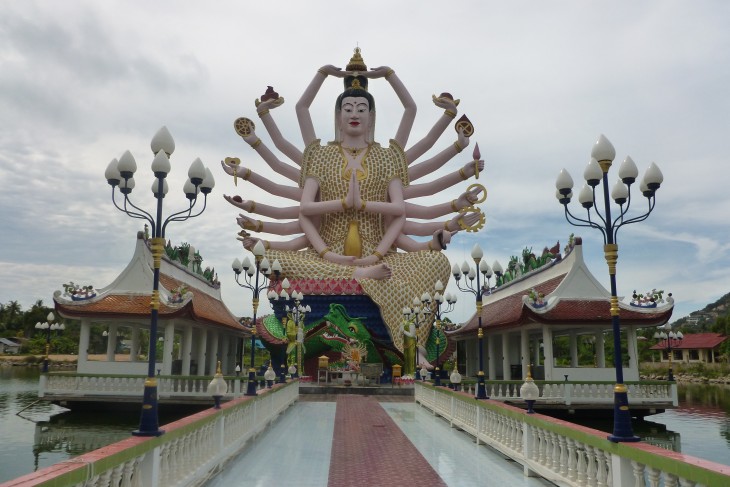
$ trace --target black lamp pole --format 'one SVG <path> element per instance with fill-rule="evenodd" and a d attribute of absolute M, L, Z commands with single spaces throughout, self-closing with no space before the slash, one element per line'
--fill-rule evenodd
<path fill-rule="evenodd" d="M 215 183 L 211 173 L 198 158 L 192 163 L 188 172 L 189 180 L 185 183 L 183 190 L 189 202 L 187 209 L 171 214 L 163 222 L 162 217 L 163 200 L 168 191 L 166 177 L 171 168 L 169 158 L 175 148 L 175 143 L 166 127 L 162 127 L 152 139 L 151 148 L 155 156 L 151 167 L 156 179 L 152 186 L 152 192 L 157 201 L 155 216 L 133 204 L 129 197 L 135 185 L 133 175 L 137 168 L 136 161 L 130 152 L 126 151 L 119 160 L 113 159 L 105 171 L 106 180 L 112 187 L 112 200 L 116 208 L 133 218 L 143 219 L 149 223 L 152 230 L 150 245 L 153 261 L 153 287 L 151 299 L 150 331 L 148 361 L 148 372 L 145 384 L 142 409 L 139 429 L 131 433 L 136 436 L 159 436 L 165 432 L 159 429 L 157 382 L 155 375 L 157 327 L 160 301 L 159 294 L 160 264 L 165 245 L 165 229 L 170 222 L 184 221 L 201 215 L 206 208 L 207 196 L 212 190 Z M 197 214 L 192 214 L 193 208 L 197 202 L 199 193 L 204 193 L 203 207 Z M 122 207 L 115 199 L 117 185 L 123 197 Z"/>
<path fill-rule="evenodd" d="M 253 316 L 251 335 L 251 358 L 247 388 L 245 395 L 250 396 L 256 396 L 256 371 L 254 363 L 255 357 L 256 324 L 260 293 L 269 287 L 270 272 L 274 274 L 274 278 L 277 280 L 281 272 L 281 267 L 277 260 L 271 266 L 268 260 L 265 256 L 265 247 L 260 239 L 254 246 L 252 250 L 254 257 L 254 263 L 253 266 L 247 256 L 242 263 L 236 258 L 232 265 L 233 270 L 235 274 L 235 281 L 241 287 L 251 290 L 253 294 L 252 300 Z M 244 276 L 245 282 L 240 282 L 240 276 L 244 270 Z M 240 363 L 241 369 L 243 369 L 243 363 Z"/>
<path fill-rule="evenodd" d="M 435 370 L 436 372 L 435 386 L 441 386 L 441 364 L 440 360 L 441 350 L 441 334 L 443 334 L 443 315 L 452 311 L 457 300 L 456 296 L 452 296 L 450 293 L 442 294 L 444 287 L 440 280 L 435 283 L 434 306 L 434 325 L 436 329 L 436 345 L 437 349 Z M 447 305 L 444 310 L 442 308 L 442 304 L 446 301 Z"/>
<path fill-rule="evenodd" d="M 473 294 L 476 300 L 476 311 L 478 323 L 478 330 L 477 334 L 478 342 L 478 346 L 479 366 L 476 399 L 488 399 L 486 391 L 483 357 L 483 345 L 484 335 L 482 327 L 482 313 L 484 290 L 481 282 L 480 275 L 484 277 L 486 284 L 493 271 L 483 259 L 483 251 L 479 245 L 475 244 L 471 252 L 471 256 L 475 263 L 476 268 L 472 267 L 465 261 L 460 268 L 456 263 L 452 267 L 452 272 L 459 290 Z M 465 279 L 463 287 L 460 281 L 462 273 Z"/>
<path fill-rule="evenodd" d="M 624 225 L 645 220 L 655 207 L 655 193 L 663 181 L 663 175 L 653 162 L 646 172 L 640 185 L 640 192 L 647 198 L 648 208 L 644 214 L 631 218 L 625 218 L 631 204 L 631 185 L 636 181 L 638 170 L 632 159 L 628 157 L 624 160 L 619 170 L 619 178 L 609 194 L 608 181 L 608 172 L 615 157 L 615 148 L 602 134 L 593 147 L 590 161 L 584 172 L 586 183 L 580 192 L 578 198 L 580 205 L 588 211 L 586 220 L 573 215 L 568 208 L 568 204 L 571 200 L 573 180 L 564 168 L 558 176 L 556 183 L 558 201 L 564 206 L 566 219 L 571 225 L 598 229 L 602 233 L 604 241 L 604 252 L 609 271 L 611 294 L 610 310 L 612 321 L 616 383 L 614 390 L 614 431 L 607 439 L 614 442 L 632 442 L 640 440 L 633 433 L 629 408 L 627 389 L 624 383 L 621 350 L 619 309 L 616 280 L 616 267 L 618 256 L 617 231 Z M 603 186 L 603 212 L 599 211 L 599 204 L 596 200 L 596 188 L 601 182 Z M 619 206 L 619 215 L 612 220 L 610 198 Z M 595 216 L 591 216 L 591 209 L 595 209 Z"/>

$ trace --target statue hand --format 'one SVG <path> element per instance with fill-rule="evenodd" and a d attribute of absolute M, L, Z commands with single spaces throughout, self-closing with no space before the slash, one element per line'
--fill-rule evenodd
<path fill-rule="evenodd" d="M 376 264 L 380 261 L 379 257 L 375 255 L 371 255 L 363 258 L 361 258 L 356 259 L 353 261 L 353 265 L 360 266 L 368 266 Z"/>
<path fill-rule="evenodd" d="M 271 99 L 264 101 L 258 102 L 258 98 L 257 100 L 258 104 L 256 106 L 257 113 L 260 114 L 265 111 L 274 109 L 284 104 L 284 97 L 279 97 L 275 99 Z"/>
<path fill-rule="evenodd" d="M 237 237 L 238 240 L 242 242 L 244 248 L 250 251 L 251 251 L 256 244 L 260 239 L 255 238 L 251 237 Z"/>
<path fill-rule="evenodd" d="M 355 258 L 354 256 L 346 256 L 338 254 L 332 252 L 328 252 L 323 256 L 324 260 L 338 264 L 345 265 L 353 265 Z"/>
<path fill-rule="evenodd" d="M 239 217 L 235 220 L 239 226 L 245 230 L 257 230 L 258 224 L 257 220 L 251 218 L 245 215 L 239 213 Z"/>
<path fill-rule="evenodd" d="M 461 219 L 463 224 L 467 227 L 471 227 L 477 223 L 480 219 L 480 213 L 475 210 L 473 211 L 468 211 L 464 214 L 457 214 L 450 220 L 449 225 L 450 228 L 456 228 L 455 233 L 461 230 L 458 220 Z"/>
<path fill-rule="evenodd" d="M 382 78 L 386 76 L 389 71 L 392 71 L 390 67 L 386 66 L 382 66 L 373 68 L 369 71 L 361 73 L 365 78 L 372 79 Z"/>
<path fill-rule="evenodd" d="M 225 200 L 231 204 L 247 212 L 251 212 L 255 205 L 255 202 L 252 200 L 242 200 L 238 196 L 239 200 L 234 199 L 237 197 L 232 197 L 227 195 L 223 195 Z"/>
<path fill-rule="evenodd" d="M 458 133 L 458 137 L 457 140 L 463 151 L 469 144 L 469 137 L 465 136 L 464 133 L 463 129 L 459 129 L 457 133 Z"/>
<path fill-rule="evenodd" d="M 250 169 L 239 165 L 233 166 L 224 162 L 226 161 L 221 161 L 222 169 L 229 175 L 233 175 L 235 170 L 238 177 L 247 178 L 250 173 Z"/>
<path fill-rule="evenodd" d="M 440 229 L 433 233 L 431 244 L 431 248 L 435 250 L 445 250 L 448 243 L 450 243 L 453 234 L 457 232 L 452 232 L 442 229 Z"/>
<path fill-rule="evenodd" d="M 343 78 L 348 74 L 340 68 L 332 65 L 325 65 L 320 68 L 320 72 L 324 72 L 327 75 L 336 77 Z"/>
<path fill-rule="evenodd" d="M 462 193 L 456 201 L 456 208 L 461 209 L 470 206 L 475 202 L 479 200 L 480 194 L 484 188 L 480 185 L 469 191 Z M 469 177 L 474 175 L 474 166 L 473 162 L 464 166 L 464 173 Z M 480 171 L 482 169 L 480 166 Z"/>
<path fill-rule="evenodd" d="M 474 160 L 464 165 L 463 171 L 466 176 L 470 177 L 475 175 L 475 165 Z M 479 169 L 480 174 L 484 170 L 484 160 L 479 159 L 476 163 Z M 474 202 L 478 198 L 473 198 Z"/>
<path fill-rule="evenodd" d="M 350 179 L 349 184 L 348 193 L 345 198 L 345 203 L 348 208 L 360 208 L 361 204 L 361 201 L 359 188 L 359 184 L 357 183 L 355 171 L 353 169 Z"/>
<path fill-rule="evenodd" d="M 445 110 L 450 110 L 455 114 L 458 112 L 456 104 L 454 100 L 447 97 L 437 97 L 434 95 L 432 95 L 432 101 L 436 106 Z"/>

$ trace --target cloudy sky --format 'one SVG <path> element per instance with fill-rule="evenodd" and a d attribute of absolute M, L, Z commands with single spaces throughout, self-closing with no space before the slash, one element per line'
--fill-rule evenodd
<path fill-rule="evenodd" d="M 619 234 L 619 295 L 659 288 L 675 294 L 677 319 L 730 291 L 727 154 L 730 71 L 730 4 L 724 1 L 560 2 L 359 2 L 265 2 L 79 1 L 0 1 L 0 303 L 18 299 L 25 309 L 38 299 L 50 304 L 53 292 L 69 281 L 106 287 L 129 261 L 141 223 L 114 209 L 103 173 L 109 161 L 129 148 L 139 163 L 134 201 L 152 209 L 149 139 L 165 124 L 176 141 L 166 213 L 183 208 L 182 185 L 190 163 L 199 156 L 218 179 L 204 216 L 168 227 L 167 238 L 193 244 L 219 273 L 225 302 L 235 314 L 250 314 L 250 297 L 235 286 L 229 263 L 244 253 L 235 238 L 237 210 L 223 200 L 222 193 L 260 201 L 267 197 L 248 182 L 235 187 L 218 165 L 225 156 L 237 156 L 253 168 L 268 168 L 233 131 L 232 121 L 241 115 L 256 119 L 253 101 L 271 84 L 287 101 L 273 113 L 288 140 L 302 146 L 293 106 L 318 68 L 326 64 L 344 66 L 358 44 L 369 67 L 388 65 L 396 71 L 420 107 L 410 141 L 418 141 L 443 112 L 431 104 L 431 95 L 447 91 L 461 100 L 460 111 L 470 116 L 487 166 L 480 180 L 489 190 L 484 231 L 458 235 L 447 254 L 461 263 L 479 241 L 489 262 L 507 260 L 529 246 L 538 251 L 575 233 L 584 237 L 584 252 L 595 275 L 608 286 L 600 232 L 569 226 L 554 196 L 556 174 L 566 167 L 578 185 L 594 142 L 602 132 L 616 146 L 617 163 L 629 154 L 642 171 L 654 160 L 666 176 L 654 211 L 645 222 L 623 228 Z M 384 142 L 394 135 L 402 110 L 386 81 L 371 83 L 378 109 L 376 139 Z M 332 106 L 341 81 L 329 78 L 311 109 L 318 136 L 332 139 Z M 473 312 L 473 303 L 463 296 L 454 318 L 464 320 Z M 471 147 L 442 170 L 453 171 L 469 160 Z M 453 143 L 456 134 L 449 128 L 433 151 Z M 458 186 L 438 198 L 447 202 L 464 190 Z"/>

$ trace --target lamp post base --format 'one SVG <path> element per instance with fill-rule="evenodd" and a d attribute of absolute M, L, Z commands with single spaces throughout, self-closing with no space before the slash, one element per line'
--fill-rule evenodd
<path fill-rule="evenodd" d="M 434 370 L 435 374 L 435 379 L 434 384 L 435 386 L 439 386 L 443 385 L 441 383 L 440 371 L 438 367 L 437 366 Z"/>
<path fill-rule="evenodd" d="M 477 392 L 475 398 L 476 399 L 480 400 L 481 399 L 489 399 L 489 398 L 486 393 L 486 387 L 485 385 L 483 372 L 480 372 L 479 377 L 478 375 Z"/>
<path fill-rule="evenodd" d="M 248 396 L 257 396 L 256 387 L 256 370 L 252 367 L 249 371 L 247 386 L 247 389 L 245 395 Z"/>
<path fill-rule="evenodd" d="M 132 436 L 140 436 L 145 437 L 154 436 L 154 437 L 164 435 L 164 430 L 159 430 L 157 391 L 157 383 L 155 378 L 148 378 L 145 381 L 145 383 L 142 409 L 139 429 L 132 432 Z"/>
<path fill-rule="evenodd" d="M 614 426 L 613 433 L 607 437 L 611 441 L 616 443 L 621 442 L 636 442 L 641 441 L 639 437 L 633 434 L 630 411 L 628 405 L 628 396 L 625 384 L 617 384 L 614 388 Z"/>

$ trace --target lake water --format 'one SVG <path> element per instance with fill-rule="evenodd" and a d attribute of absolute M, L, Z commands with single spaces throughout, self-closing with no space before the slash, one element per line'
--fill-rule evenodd
<path fill-rule="evenodd" d="M 128 437 L 139 424 L 139 412 L 115 413 L 71 412 L 59 415 L 64 409 L 42 401 L 36 404 L 39 372 L 36 368 L 0 366 L 0 483 Z M 649 417 L 647 421 L 635 421 L 634 432 L 652 443 L 730 466 L 730 386 L 684 385 L 679 388 L 680 408 Z M 179 419 L 179 415 L 161 415 L 160 425 Z M 603 424 L 591 424 L 595 428 L 611 431 L 611 422 Z M 29 406 L 20 416 L 15 414 Z"/>

